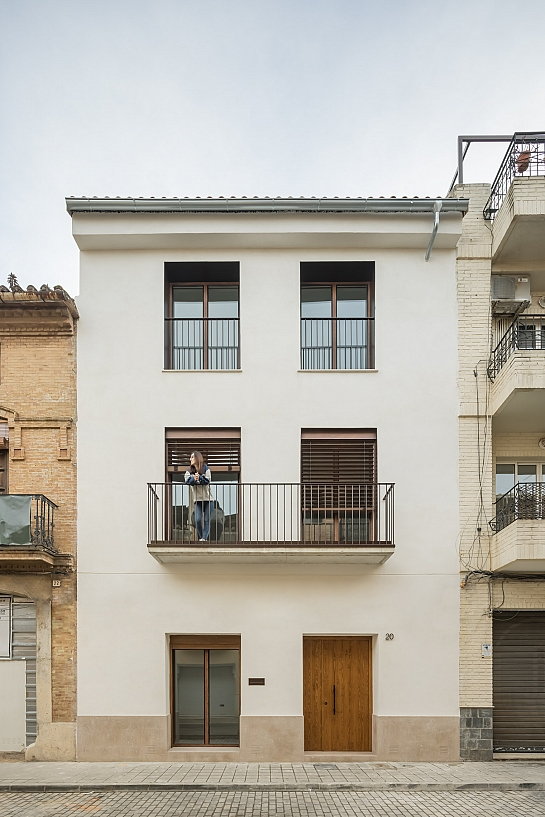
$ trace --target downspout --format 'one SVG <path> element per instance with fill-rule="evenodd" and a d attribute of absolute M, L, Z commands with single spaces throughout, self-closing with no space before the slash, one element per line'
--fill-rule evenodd
<path fill-rule="evenodd" d="M 434 223 L 428 247 L 425 256 L 425 262 L 429 261 L 432 249 L 436 236 L 438 230 L 440 213 L 442 206 L 442 201 L 443 200 L 439 199 L 435 201 L 433 209 L 435 215 L 434 218 Z"/>

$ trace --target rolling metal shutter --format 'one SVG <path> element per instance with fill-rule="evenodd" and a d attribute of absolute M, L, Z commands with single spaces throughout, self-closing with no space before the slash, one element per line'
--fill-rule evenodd
<path fill-rule="evenodd" d="M 36 611 L 34 602 L 22 597 L 14 597 L 12 604 L 12 659 L 22 659 L 26 661 L 26 745 L 28 746 L 36 741 L 37 727 L 36 700 Z"/>
<path fill-rule="evenodd" d="M 303 430 L 301 442 L 301 483 L 323 483 L 364 484 L 376 482 L 376 432 L 367 430 Z"/>
<path fill-rule="evenodd" d="M 218 430 L 196 429 L 169 429 L 166 433 L 166 453 L 167 469 L 169 473 L 185 470 L 189 467 L 191 453 L 196 450 L 200 451 L 212 472 L 240 472 L 240 429 L 224 429 Z"/>
<path fill-rule="evenodd" d="M 532 749 L 545 748 L 545 611 L 495 611 L 493 622 L 493 740 L 495 749 Z"/>

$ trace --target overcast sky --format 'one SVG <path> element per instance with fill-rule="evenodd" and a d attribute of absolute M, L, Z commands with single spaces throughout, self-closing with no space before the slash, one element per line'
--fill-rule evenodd
<path fill-rule="evenodd" d="M 544 0 L 383 0 L 0 0 L 0 283 L 13 271 L 22 284 L 62 284 L 74 295 L 78 289 L 78 256 L 63 198 L 68 195 L 131 196 L 283 195 L 332 196 L 445 195 L 456 167 L 456 135 L 537 130 L 545 127 Z M 505 147 L 471 146 L 467 160 L 466 181 L 491 181 Z"/>

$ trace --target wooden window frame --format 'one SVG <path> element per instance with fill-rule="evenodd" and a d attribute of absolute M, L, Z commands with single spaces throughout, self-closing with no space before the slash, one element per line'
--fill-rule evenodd
<path fill-rule="evenodd" d="M 240 717 L 241 695 L 241 635 L 171 635 L 169 640 L 170 664 L 170 702 L 171 724 L 171 747 L 240 747 Z M 231 744 L 218 744 L 210 743 L 209 688 L 209 653 L 211 649 L 238 650 L 238 671 L 239 687 L 238 691 L 239 711 L 238 715 L 239 721 L 239 742 Z M 204 743 L 195 744 L 175 743 L 175 697 L 174 693 L 175 673 L 175 651 L 181 649 L 204 650 Z"/>
<path fill-rule="evenodd" d="M 372 475 L 372 480 L 353 484 L 357 485 L 377 485 L 378 460 L 377 439 L 377 429 L 355 429 L 301 429 L 300 450 L 300 480 L 302 485 L 306 484 L 310 485 L 321 484 L 321 480 L 316 483 L 312 478 L 309 482 L 304 482 L 303 463 L 304 442 L 314 440 L 318 443 L 329 441 L 335 442 L 358 441 L 369 441 L 373 444 Z M 339 503 L 338 507 L 331 506 L 330 511 L 332 515 L 334 542 L 340 542 L 340 526 L 341 512 L 350 509 L 341 507 L 340 495 L 336 496 Z M 376 488 L 372 492 L 372 504 L 370 522 L 371 539 L 376 521 L 375 516 L 378 503 Z M 315 497 L 319 501 L 322 494 L 322 489 L 316 489 L 311 496 L 313 501 Z M 339 485 L 344 485 L 344 482 L 340 481 Z M 334 488 L 335 482 L 330 486 Z M 332 497 L 337 494 L 331 493 Z"/>
<path fill-rule="evenodd" d="M 208 359 L 208 287 L 237 287 L 238 291 L 238 309 L 239 333 L 240 331 L 240 282 L 221 282 L 185 281 L 183 282 L 171 282 L 169 286 L 168 311 L 168 317 L 173 319 L 173 288 L 190 288 L 203 287 L 203 365 L 202 369 L 196 369 L 195 371 L 209 370 Z M 171 324 L 169 322 L 168 343 L 168 356 L 169 370 L 173 370 L 173 351 L 172 332 L 170 328 Z M 240 338 L 239 336 L 238 353 L 238 363 L 240 369 Z M 215 371 L 230 371 L 228 370 L 216 369 Z"/>
<path fill-rule="evenodd" d="M 332 312 L 331 316 L 332 326 L 332 366 L 331 370 L 337 370 L 337 287 L 361 287 L 365 286 L 368 288 L 367 309 L 367 315 L 365 316 L 367 331 L 368 369 L 374 369 L 374 325 L 373 321 L 374 315 L 374 281 L 330 281 L 319 281 L 313 282 L 307 281 L 300 283 L 300 312 L 302 312 L 302 291 L 304 288 L 319 287 L 331 287 L 332 294 L 331 296 Z M 340 369 L 340 371 L 356 371 L 349 369 Z M 299 321 L 303 320 L 302 314 Z M 328 371 L 325 369 L 316 371 Z"/>

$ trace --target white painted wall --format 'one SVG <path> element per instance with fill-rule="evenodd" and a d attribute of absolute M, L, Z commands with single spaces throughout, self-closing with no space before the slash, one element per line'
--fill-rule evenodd
<path fill-rule="evenodd" d="M 78 340 L 79 614 L 78 697 L 79 715 L 165 715 L 169 707 L 165 633 L 241 633 L 242 643 L 242 715 L 302 715 L 302 634 L 376 634 L 374 712 L 383 715 L 458 715 L 457 412 L 457 341 L 454 251 L 436 249 L 426 265 L 421 248 L 344 249 L 341 236 L 336 249 L 210 249 L 205 235 L 199 238 L 201 249 L 106 250 L 82 252 Z M 382 566 L 160 565 L 147 553 L 147 482 L 164 482 L 164 428 L 171 426 L 240 426 L 242 431 L 242 481 L 299 482 L 301 427 L 377 427 L 379 480 L 396 482 L 396 554 Z M 376 264 L 376 372 L 299 373 L 299 263 L 303 260 L 374 260 Z M 240 264 L 241 372 L 163 372 L 163 263 L 180 260 L 238 260 Z M 247 676 L 266 676 L 266 687 L 248 687 Z M 109 216 L 110 232 L 115 235 L 115 216 Z M 394 642 L 384 642 L 385 632 L 395 633 Z"/>

